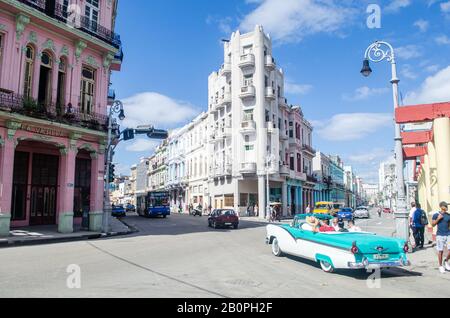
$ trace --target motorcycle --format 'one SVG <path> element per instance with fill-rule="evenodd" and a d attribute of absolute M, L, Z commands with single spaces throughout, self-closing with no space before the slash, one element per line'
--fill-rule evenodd
<path fill-rule="evenodd" d="M 195 217 L 196 216 L 200 216 L 200 218 L 203 214 L 202 210 L 200 208 L 196 208 L 192 210 L 191 215 Z"/>

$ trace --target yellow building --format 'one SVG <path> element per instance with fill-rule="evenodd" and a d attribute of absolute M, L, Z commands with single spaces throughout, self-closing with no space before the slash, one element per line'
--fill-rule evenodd
<path fill-rule="evenodd" d="M 415 169 L 416 173 L 415 178 L 418 183 L 418 194 L 419 202 L 424 210 L 430 213 L 439 211 L 439 203 L 443 201 L 450 202 L 450 103 L 445 103 L 411 106 L 399 108 L 396 113 L 397 122 L 400 124 L 415 123 L 423 123 L 432 122 L 432 128 L 426 131 L 406 132 L 402 134 L 403 140 L 405 160 L 414 160 Z"/>

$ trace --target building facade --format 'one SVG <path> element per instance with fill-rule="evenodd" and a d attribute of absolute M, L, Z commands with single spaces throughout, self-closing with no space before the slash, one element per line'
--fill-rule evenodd
<path fill-rule="evenodd" d="M 168 141 L 168 153 L 167 157 L 168 171 L 168 178 L 166 188 L 170 193 L 171 199 L 171 208 L 172 212 L 187 211 L 187 197 L 186 192 L 188 181 L 186 162 L 187 136 L 187 131 L 188 127 L 187 126 L 175 131 L 171 132 Z"/>
<path fill-rule="evenodd" d="M 165 191 L 168 178 L 168 167 L 167 163 L 168 157 L 168 148 L 167 141 L 165 141 L 159 146 L 158 146 L 153 156 L 149 158 L 149 164 L 147 172 L 148 178 L 148 183 L 147 192 L 158 192 Z"/>
<path fill-rule="evenodd" d="M 72 233 L 75 225 L 81 223 L 82 211 L 90 210 L 90 230 L 100 231 L 103 211 L 104 165 L 107 119 L 106 115 L 111 70 L 120 70 L 122 56 L 120 39 L 114 32 L 117 4 L 116 0 L 104 1 L 30 0 L 0 0 L 0 178 L 1 182 L 0 221 L 0 235 L 8 235 L 10 228 L 34 225 L 56 225 L 61 233 Z"/>
<path fill-rule="evenodd" d="M 380 164 L 379 175 L 379 182 L 380 192 L 379 199 L 380 203 L 384 208 L 388 208 L 394 211 L 396 210 L 397 202 L 396 167 L 395 161 L 392 157 L 391 159 L 387 161 Z"/>
<path fill-rule="evenodd" d="M 330 197 L 332 202 L 340 204 L 344 206 L 346 205 L 345 198 L 344 169 L 343 162 L 339 156 L 330 156 L 330 168 L 332 185 L 331 186 L 331 193 Z"/>

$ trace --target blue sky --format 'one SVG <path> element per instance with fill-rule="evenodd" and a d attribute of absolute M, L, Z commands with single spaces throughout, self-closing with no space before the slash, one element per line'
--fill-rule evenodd
<path fill-rule="evenodd" d="M 376 1 L 346 0 L 189 0 L 122 0 L 119 4 L 117 27 L 124 43 L 125 58 L 121 72 L 113 75 L 112 82 L 118 98 L 124 101 L 128 117 L 123 126 L 132 127 L 139 124 L 154 124 L 160 128 L 171 129 L 182 126 L 207 108 L 207 79 L 209 74 L 218 69 L 223 62 L 223 49 L 220 40 L 229 37 L 234 30 L 249 31 L 257 24 L 261 24 L 274 41 L 274 56 L 279 67 L 283 68 L 288 82 L 287 96 L 290 103 L 302 106 L 305 115 L 315 126 L 313 143 L 316 149 L 328 154 L 338 154 L 368 182 L 376 181 L 379 163 L 391 156 L 393 148 L 393 110 L 390 65 L 386 62 L 371 65 L 375 73 L 369 78 L 363 78 L 359 73 L 366 47 L 376 40 L 386 40 L 396 47 L 401 91 L 405 105 L 450 100 L 450 0 L 398 0 Z M 117 171 L 127 174 L 129 167 L 142 157 L 151 155 L 156 143 L 142 138 L 119 146 L 114 160 L 119 164 Z M 381 29 L 367 28 L 368 4 L 378 4 L 381 9 Z"/>

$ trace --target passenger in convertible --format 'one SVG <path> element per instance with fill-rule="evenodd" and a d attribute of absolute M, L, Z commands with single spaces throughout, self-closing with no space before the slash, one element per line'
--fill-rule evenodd
<path fill-rule="evenodd" d="M 322 225 L 318 228 L 318 232 L 322 233 L 335 232 L 337 232 L 336 231 L 333 226 L 330 226 L 330 221 L 328 220 L 324 220 L 319 224 Z"/>

